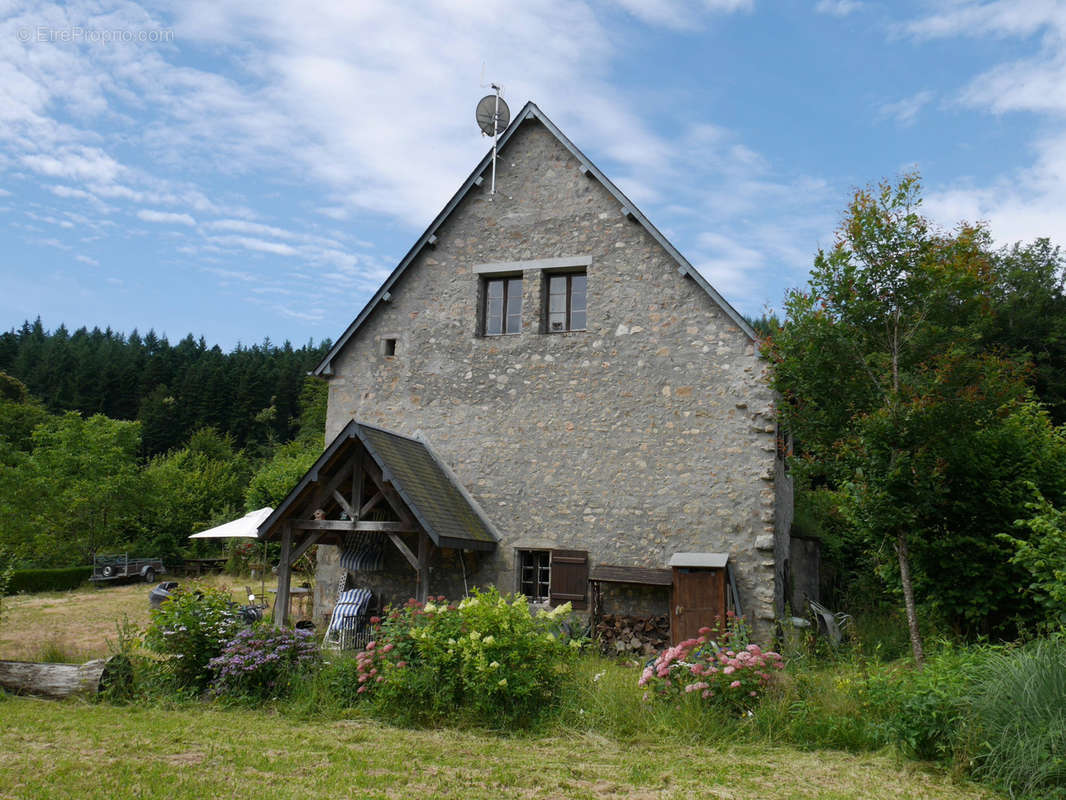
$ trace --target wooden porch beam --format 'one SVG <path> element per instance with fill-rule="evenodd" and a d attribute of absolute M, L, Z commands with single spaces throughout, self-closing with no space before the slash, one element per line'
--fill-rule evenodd
<path fill-rule="evenodd" d="M 376 506 L 385 498 L 383 494 L 379 489 L 359 510 L 359 516 L 360 518 L 364 516 Z"/>
<path fill-rule="evenodd" d="M 418 545 L 417 588 L 417 599 L 421 602 L 426 602 L 428 595 L 429 559 L 432 545 L 427 534 L 423 530 L 419 535 Z"/>
<path fill-rule="evenodd" d="M 288 614 L 291 573 L 291 557 L 292 535 L 293 528 L 291 522 L 285 521 L 283 525 L 281 548 L 281 555 L 278 567 L 278 582 L 273 615 L 275 625 L 287 626 L 288 622 Z"/>
<path fill-rule="evenodd" d="M 403 520 L 414 526 L 414 520 L 407 510 L 403 500 L 392 486 L 385 481 L 381 471 L 372 459 L 367 458 L 364 462 L 366 473 L 384 496 L 395 513 Z"/>
<path fill-rule="evenodd" d="M 367 521 L 302 519 L 304 520 L 292 520 L 293 527 L 297 530 L 354 532 L 392 533 L 417 533 L 418 529 L 413 523 L 394 521 Z"/>
<path fill-rule="evenodd" d="M 412 552 L 398 534 L 389 533 L 389 538 L 397 548 L 404 556 L 416 572 L 419 570 L 419 560 Z"/>
<path fill-rule="evenodd" d="M 358 515 L 353 509 L 353 505 L 349 504 L 349 503 L 338 490 L 334 489 L 331 495 L 348 515 L 351 520 L 356 520 Z"/>
<path fill-rule="evenodd" d="M 323 534 L 323 531 L 313 531 L 299 544 L 290 556 L 290 566 L 295 565 L 296 561 L 312 546 L 320 540 Z"/>
<path fill-rule="evenodd" d="M 360 468 L 362 464 L 362 459 L 359 459 L 353 467 L 351 486 L 350 505 L 354 512 L 349 509 L 349 515 L 352 519 L 357 520 L 364 514 L 361 509 L 364 481 L 364 470 Z"/>
<path fill-rule="evenodd" d="M 356 456 L 341 467 L 328 482 L 321 486 L 312 495 L 308 502 L 301 510 L 303 516 L 310 516 L 313 511 L 321 507 L 330 496 L 351 473 L 359 456 Z"/>

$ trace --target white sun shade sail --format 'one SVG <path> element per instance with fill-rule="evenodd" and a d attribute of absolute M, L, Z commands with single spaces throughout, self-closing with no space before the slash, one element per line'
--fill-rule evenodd
<path fill-rule="evenodd" d="M 232 538 L 236 537 L 251 538 L 256 538 L 259 525 L 273 513 L 273 508 L 265 507 L 260 509 L 250 512 L 243 517 L 213 528 L 192 535 L 188 538 Z"/>

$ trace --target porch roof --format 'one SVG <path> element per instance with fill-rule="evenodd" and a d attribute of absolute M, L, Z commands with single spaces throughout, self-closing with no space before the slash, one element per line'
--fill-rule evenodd
<path fill-rule="evenodd" d="M 476 550 L 494 550 L 500 538 L 491 522 L 447 466 L 424 441 L 353 420 L 340 432 L 277 508 L 258 528 L 258 538 L 271 540 L 281 538 L 282 522 L 294 516 L 321 487 L 327 486 L 360 450 L 364 450 L 381 471 L 381 478 L 393 487 L 418 523 L 437 547 Z"/>

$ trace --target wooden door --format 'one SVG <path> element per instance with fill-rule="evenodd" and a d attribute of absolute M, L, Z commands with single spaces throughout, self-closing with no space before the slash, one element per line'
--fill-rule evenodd
<path fill-rule="evenodd" d="M 721 630 L 726 616 L 726 577 L 724 568 L 698 567 L 673 567 L 671 618 L 671 636 L 673 644 L 698 636 L 701 626 Z"/>

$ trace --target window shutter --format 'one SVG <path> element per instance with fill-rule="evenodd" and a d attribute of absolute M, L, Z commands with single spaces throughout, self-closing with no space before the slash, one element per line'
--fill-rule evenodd
<path fill-rule="evenodd" d="M 587 594 L 588 588 L 588 555 L 586 551 L 552 550 L 551 555 L 550 582 L 550 605 L 557 606 L 569 601 L 575 610 L 583 610 L 588 608 Z"/>

